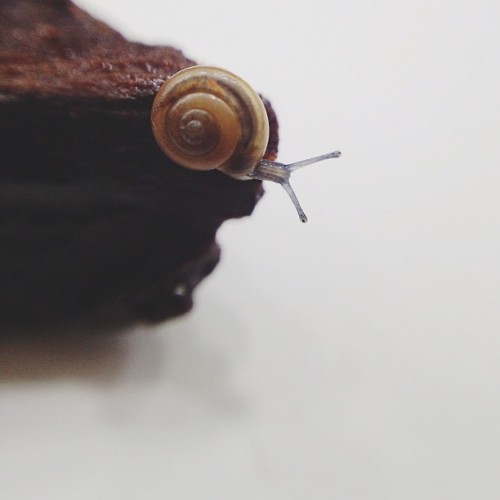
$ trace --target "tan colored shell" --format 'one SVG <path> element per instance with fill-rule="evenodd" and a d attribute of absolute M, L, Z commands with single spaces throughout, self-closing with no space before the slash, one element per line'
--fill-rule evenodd
<path fill-rule="evenodd" d="M 153 133 L 160 147 L 167 156 L 180 165 L 194 170 L 208 170 L 217 169 L 236 178 L 245 178 L 261 160 L 265 152 L 269 136 L 269 125 L 267 115 L 261 99 L 247 83 L 237 76 L 225 70 L 208 66 L 195 66 L 180 71 L 167 80 L 160 89 L 154 101 L 151 116 Z"/>

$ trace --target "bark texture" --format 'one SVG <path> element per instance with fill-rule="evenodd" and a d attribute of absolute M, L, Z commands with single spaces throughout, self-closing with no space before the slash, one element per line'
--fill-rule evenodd
<path fill-rule="evenodd" d="M 216 171 L 196 172 L 184 169 L 167 159 L 157 146 L 150 129 L 150 109 L 155 95 L 165 78 L 194 63 L 176 49 L 132 43 L 67 0 L 1 0 L 0 5 L 0 324 L 55 323 L 91 314 L 108 312 L 130 320 L 158 321 L 186 312 L 192 307 L 192 290 L 217 264 L 220 251 L 215 239 L 216 231 L 226 219 L 250 215 L 263 190 L 259 181 L 236 181 Z M 266 158 L 275 158 L 278 144 L 278 125 L 270 104 L 263 98 L 269 116 L 271 133 Z"/>

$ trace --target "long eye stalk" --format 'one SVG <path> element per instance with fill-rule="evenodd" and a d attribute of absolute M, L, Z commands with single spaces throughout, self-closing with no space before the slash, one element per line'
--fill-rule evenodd
<path fill-rule="evenodd" d="M 333 152 L 289 164 L 284 164 L 279 162 L 275 162 L 263 159 L 259 162 L 253 171 L 248 175 L 253 178 L 261 180 L 265 180 L 275 182 L 283 186 L 283 187 L 288 194 L 294 205 L 301 221 L 305 223 L 308 219 L 301 206 L 289 182 L 290 176 L 292 172 L 300 168 L 331 158 L 338 158 L 342 155 L 340 151 L 333 151 Z"/>

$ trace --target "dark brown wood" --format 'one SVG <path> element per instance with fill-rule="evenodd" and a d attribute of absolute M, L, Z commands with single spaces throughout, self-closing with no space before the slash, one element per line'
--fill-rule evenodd
<path fill-rule="evenodd" d="M 249 215 L 263 192 L 260 181 L 236 181 L 218 172 L 191 172 L 169 161 L 158 148 L 150 130 L 150 108 L 156 92 L 168 76 L 194 63 L 172 47 L 152 47 L 130 41 L 65 0 L 0 0 L 0 323 L 53 323 L 86 315 L 112 311 L 116 316 L 136 320 L 159 321 L 188 311 L 192 306 L 192 290 L 216 265 L 220 256 L 215 233 L 224 220 Z M 264 98 L 271 125 L 271 135 L 266 158 L 276 157 L 279 127 L 271 107 Z"/>

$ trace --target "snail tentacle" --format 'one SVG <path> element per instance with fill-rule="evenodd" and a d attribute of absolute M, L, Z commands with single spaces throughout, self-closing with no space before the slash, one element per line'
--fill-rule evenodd
<path fill-rule="evenodd" d="M 340 151 L 334 151 L 329 153 L 292 163 L 288 164 L 262 159 L 255 167 L 249 176 L 256 179 L 270 181 L 281 184 L 288 194 L 298 213 L 300 220 L 305 223 L 308 219 L 302 208 L 292 187 L 289 181 L 292 172 L 300 168 L 332 158 L 338 158 L 342 155 Z"/>

